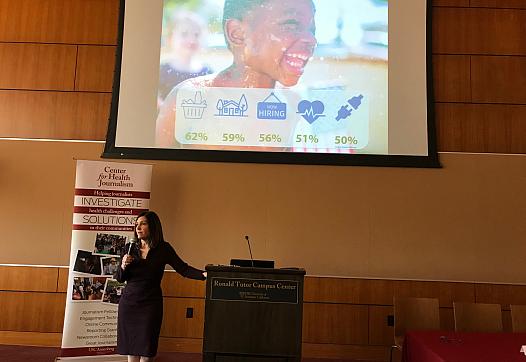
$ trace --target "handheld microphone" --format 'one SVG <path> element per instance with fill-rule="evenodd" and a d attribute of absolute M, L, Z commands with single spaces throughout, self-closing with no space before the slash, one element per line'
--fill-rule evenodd
<path fill-rule="evenodd" d="M 130 240 L 130 242 L 127 254 L 132 255 L 130 254 L 131 252 L 132 246 L 137 243 L 137 239 L 136 237 L 132 237 Z"/>
<path fill-rule="evenodd" d="M 250 256 L 251 258 L 252 267 L 254 267 L 254 262 L 252 254 L 251 249 L 249 238 L 249 236 L 247 235 L 245 235 L 245 239 L 246 239 L 248 244 Z"/>
<path fill-rule="evenodd" d="M 131 250 L 133 246 L 137 241 L 136 237 L 135 236 L 130 239 L 128 250 L 127 253 L 127 255 L 131 255 Z M 125 260 L 122 260 L 121 264 L 121 269 L 122 267 L 123 271 L 127 264 L 122 264 L 122 262 Z"/>

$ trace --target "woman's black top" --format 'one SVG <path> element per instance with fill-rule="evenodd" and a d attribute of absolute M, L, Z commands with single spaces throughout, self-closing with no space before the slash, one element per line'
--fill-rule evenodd
<path fill-rule="evenodd" d="M 123 270 L 119 267 L 115 275 L 116 280 L 127 283 L 119 302 L 117 345 L 118 354 L 152 357 L 156 355 L 160 330 L 162 321 L 163 309 L 161 283 L 166 263 L 170 265 L 182 276 L 193 279 L 204 280 L 203 271 L 190 266 L 181 259 L 170 244 L 164 241 L 150 249 L 145 259 L 140 259 L 140 252 L 136 244 L 126 244 L 125 249 L 134 257 L 134 261 Z"/>

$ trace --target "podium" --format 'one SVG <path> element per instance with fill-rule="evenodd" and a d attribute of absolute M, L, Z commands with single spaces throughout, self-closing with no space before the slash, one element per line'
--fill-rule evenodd
<path fill-rule="evenodd" d="M 203 352 L 203 362 L 301 362 L 303 298 L 303 284 L 305 269 L 276 269 L 208 265 L 206 268 L 207 274 Z"/>

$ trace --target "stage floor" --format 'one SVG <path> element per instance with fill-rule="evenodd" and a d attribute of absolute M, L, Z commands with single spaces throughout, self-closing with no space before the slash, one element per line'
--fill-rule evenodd
<path fill-rule="evenodd" d="M 0 361 L 5 362 L 53 362 L 58 355 L 60 350 L 59 348 L 51 347 L 16 346 L 12 345 L 0 345 Z M 192 353 L 160 352 L 154 362 L 202 362 L 202 354 Z M 302 358 L 302 362 L 355 362 L 351 360 L 337 359 Z M 104 362 L 105 358 L 97 358 L 96 361 L 100 362 Z M 111 361 L 115 361 L 113 357 Z M 85 362 L 84 358 L 82 362 Z"/>
<path fill-rule="evenodd" d="M 5 362 L 53 362 L 60 352 L 60 348 L 50 347 L 17 346 L 12 345 L 0 345 L 0 361 Z M 201 362 L 202 358 L 201 354 L 185 353 L 178 353 L 160 352 L 154 362 Z M 93 361 L 103 362 L 107 359 L 101 358 L 97 358 Z M 123 357 L 122 361 L 126 361 L 126 357 Z M 110 359 L 115 362 L 115 357 Z M 86 362 L 83 358 L 81 362 Z"/>

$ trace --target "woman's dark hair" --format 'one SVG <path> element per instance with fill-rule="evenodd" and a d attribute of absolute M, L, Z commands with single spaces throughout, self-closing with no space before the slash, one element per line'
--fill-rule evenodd
<path fill-rule="evenodd" d="M 155 212 L 151 211 L 144 211 L 139 214 L 136 219 L 137 221 L 141 217 L 145 217 L 148 223 L 150 237 L 146 241 L 150 248 L 155 248 L 160 242 L 164 241 L 161 222 L 158 216 Z M 134 226 L 134 235 L 137 240 L 138 236 L 136 232 L 136 228 Z"/>

